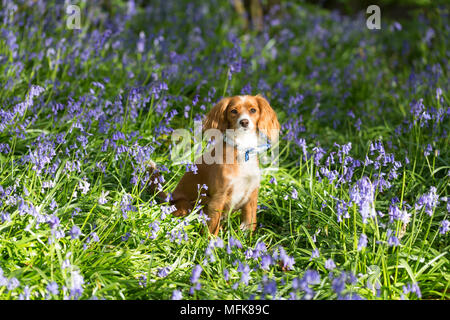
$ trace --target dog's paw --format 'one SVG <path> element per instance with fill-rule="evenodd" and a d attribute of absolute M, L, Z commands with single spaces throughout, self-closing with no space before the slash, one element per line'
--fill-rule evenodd
<path fill-rule="evenodd" d="M 256 223 L 248 223 L 242 222 L 240 225 L 240 230 L 245 231 L 251 231 L 251 232 L 255 231 L 256 227 Z"/>
<path fill-rule="evenodd" d="M 150 160 L 149 159 L 148 165 L 149 163 L 150 168 L 154 169 L 153 170 L 157 169 L 156 163 L 154 161 Z"/>
<path fill-rule="evenodd" d="M 177 209 L 176 211 L 172 212 L 172 216 L 173 215 L 176 217 L 184 217 L 188 215 L 190 213 L 187 210 L 183 209 Z"/>

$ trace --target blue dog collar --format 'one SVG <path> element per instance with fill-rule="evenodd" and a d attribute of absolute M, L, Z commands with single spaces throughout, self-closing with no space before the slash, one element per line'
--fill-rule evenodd
<path fill-rule="evenodd" d="M 224 142 L 228 144 L 233 147 L 235 147 L 239 150 L 244 152 L 244 158 L 245 162 L 247 162 L 252 154 L 257 154 L 262 153 L 269 149 L 270 149 L 271 145 L 270 143 L 266 143 L 258 146 L 257 147 L 247 148 L 242 148 L 238 145 L 235 144 L 234 141 L 229 140 L 225 134 L 224 137 Z"/>

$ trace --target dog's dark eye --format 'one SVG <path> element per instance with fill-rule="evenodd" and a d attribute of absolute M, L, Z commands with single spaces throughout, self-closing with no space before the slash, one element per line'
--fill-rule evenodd
<path fill-rule="evenodd" d="M 250 109 L 251 114 L 252 113 L 255 113 L 257 110 L 254 108 Z"/>
<path fill-rule="evenodd" d="M 237 114 L 238 111 L 236 109 L 232 109 L 231 112 L 231 113 L 236 114 Z"/>

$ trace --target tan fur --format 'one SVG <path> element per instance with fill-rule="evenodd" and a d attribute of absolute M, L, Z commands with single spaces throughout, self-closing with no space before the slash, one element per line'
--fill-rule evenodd
<path fill-rule="evenodd" d="M 236 181 L 245 182 L 246 176 L 241 179 L 235 179 L 246 172 L 242 168 L 242 154 L 239 158 L 239 150 L 222 141 L 223 145 L 223 164 L 207 164 L 203 161 L 196 161 L 198 170 L 196 174 L 192 172 L 186 172 L 179 182 L 172 194 L 171 204 L 175 205 L 176 210 L 173 214 L 177 216 L 185 216 L 190 213 L 198 197 L 198 185 L 207 185 L 208 189 L 201 191 L 207 195 L 201 198 L 201 202 L 205 205 L 204 212 L 209 216 L 208 227 L 211 234 L 218 235 L 221 217 L 231 210 L 241 210 L 241 226 L 253 231 L 256 227 L 256 214 L 259 182 L 259 178 L 248 177 L 252 180 L 237 186 Z M 257 125 L 253 130 L 259 129 L 271 138 L 271 130 L 280 130 L 276 114 L 267 101 L 262 96 L 245 96 L 245 100 L 237 96 L 222 99 L 211 109 L 202 125 L 204 130 L 215 128 L 223 132 L 227 129 L 237 129 L 239 125 L 236 121 L 243 114 L 248 114 L 249 119 Z M 235 191 L 248 195 L 238 201 L 236 207 L 231 208 L 231 198 L 238 196 Z M 227 155 L 231 155 L 232 163 L 226 163 Z M 256 156 L 255 163 L 255 167 L 259 168 L 259 164 Z M 153 165 L 150 172 L 157 174 Z M 160 197 L 166 198 L 165 194 L 160 193 Z M 232 109 L 238 110 L 236 114 L 232 113 Z M 257 109 L 253 114 L 250 109 Z"/>

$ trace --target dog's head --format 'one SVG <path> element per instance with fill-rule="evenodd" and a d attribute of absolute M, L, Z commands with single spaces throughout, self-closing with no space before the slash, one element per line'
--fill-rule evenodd
<path fill-rule="evenodd" d="M 224 133 L 226 129 L 231 129 L 245 132 L 245 131 L 262 133 L 268 137 L 270 141 L 275 142 L 278 137 L 280 126 L 275 112 L 266 99 L 259 95 L 253 96 L 246 95 L 244 96 L 237 96 L 224 98 L 219 101 L 210 111 L 203 122 L 203 130 L 213 129 L 217 129 Z"/>

